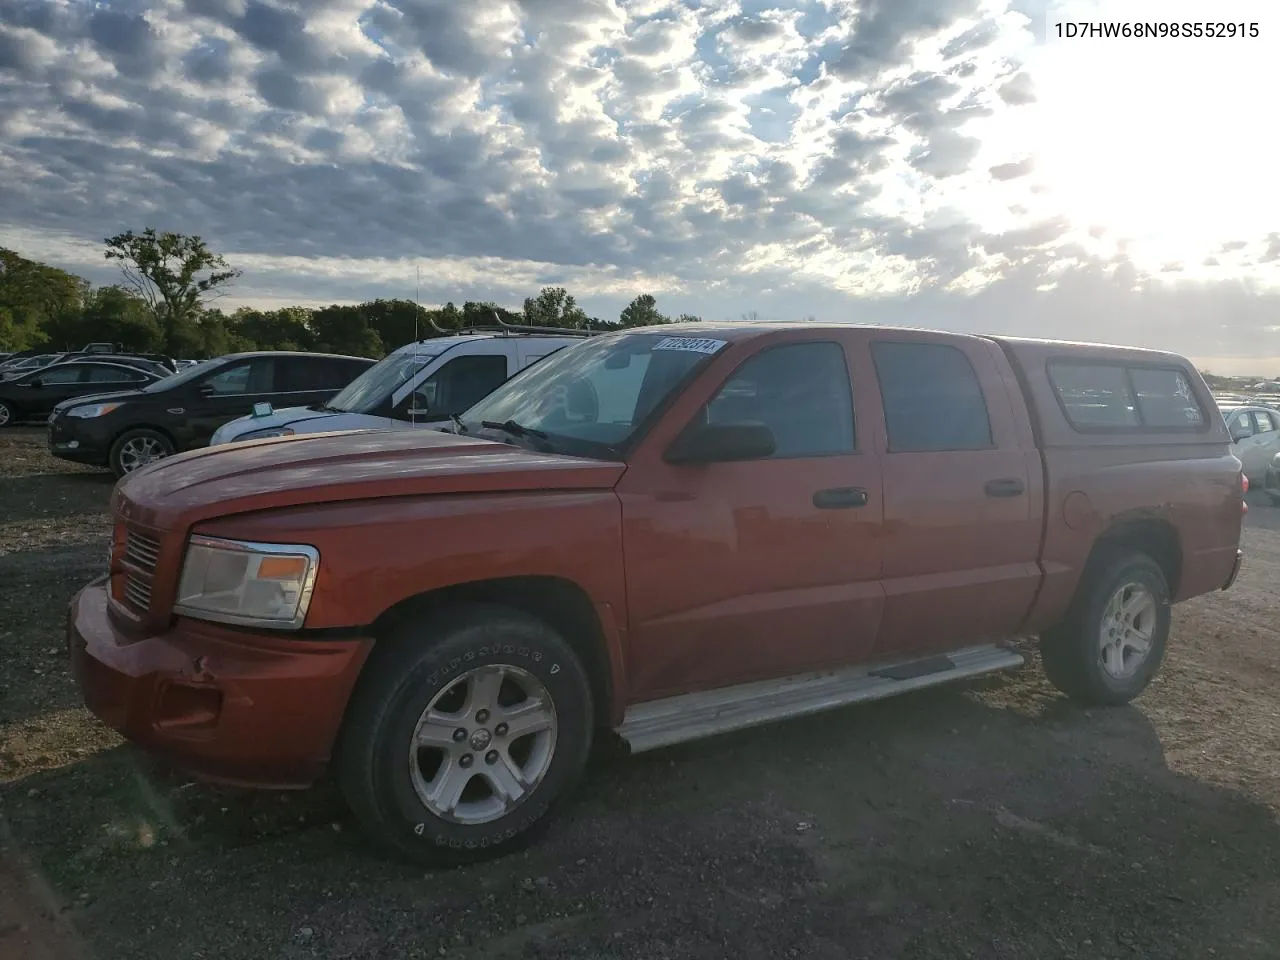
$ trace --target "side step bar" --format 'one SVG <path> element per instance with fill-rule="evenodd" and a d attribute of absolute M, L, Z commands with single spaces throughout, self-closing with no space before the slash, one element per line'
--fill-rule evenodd
<path fill-rule="evenodd" d="M 1025 661 L 1021 654 L 1000 644 L 988 644 L 959 650 L 948 655 L 875 666 L 862 666 L 745 684 L 640 703 L 628 708 L 618 732 L 634 753 L 858 703 L 1019 666 Z"/>

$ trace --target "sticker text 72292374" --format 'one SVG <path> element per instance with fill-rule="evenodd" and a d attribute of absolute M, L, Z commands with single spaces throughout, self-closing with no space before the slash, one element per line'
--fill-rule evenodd
<path fill-rule="evenodd" d="M 651 348 L 655 351 L 683 351 L 710 354 L 716 353 L 726 345 L 727 341 L 705 338 L 665 337 Z"/>

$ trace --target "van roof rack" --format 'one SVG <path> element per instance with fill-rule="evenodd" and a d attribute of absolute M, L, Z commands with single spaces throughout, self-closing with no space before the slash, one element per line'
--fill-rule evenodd
<path fill-rule="evenodd" d="M 440 326 L 430 314 L 426 313 L 427 324 L 438 334 L 444 336 L 462 335 L 480 333 L 499 333 L 503 335 L 517 334 L 591 336 L 607 331 L 578 328 L 565 328 L 512 324 L 505 321 L 496 311 L 491 312 L 496 323 L 488 325 L 476 325 L 456 330 L 448 330 Z"/>

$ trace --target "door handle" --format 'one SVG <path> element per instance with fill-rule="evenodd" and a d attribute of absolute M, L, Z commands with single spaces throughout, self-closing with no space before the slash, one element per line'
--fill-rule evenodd
<path fill-rule="evenodd" d="M 814 506 L 819 509 L 840 509 L 860 507 L 865 506 L 868 502 L 868 495 L 865 489 L 858 487 L 841 487 L 818 491 L 813 496 L 812 501 Z"/>
<path fill-rule="evenodd" d="M 990 497 L 1013 497 L 1021 495 L 1025 491 L 1024 483 L 1019 479 L 1011 478 L 989 480 L 985 485 L 985 494 Z"/>

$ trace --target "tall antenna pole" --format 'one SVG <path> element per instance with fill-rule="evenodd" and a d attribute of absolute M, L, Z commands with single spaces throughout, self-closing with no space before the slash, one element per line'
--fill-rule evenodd
<path fill-rule="evenodd" d="M 419 319 L 421 310 L 420 303 L 420 264 L 415 262 L 414 332 L 413 336 L 414 340 L 413 363 L 411 368 L 412 372 L 411 376 L 417 376 L 417 362 L 420 355 Z M 409 397 L 410 407 L 410 419 L 411 427 L 416 427 L 416 401 L 411 393 Z"/>

